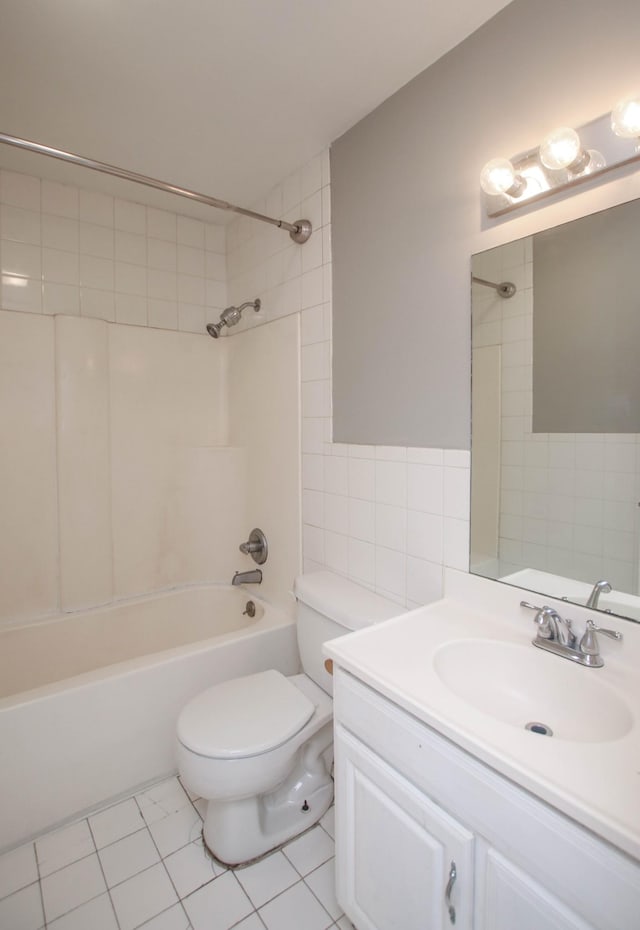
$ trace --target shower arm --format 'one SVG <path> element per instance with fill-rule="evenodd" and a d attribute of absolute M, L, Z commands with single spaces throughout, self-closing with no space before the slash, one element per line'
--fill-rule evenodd
<path fill-rule="evenodd" d="M 219 209 L 234 212 L 288 231 L 292 240 L 299 244 L 303 244 L 311 237 L 312 227 L 310 220 L 302 219 L 292 224 L 282 220 L 273 218 L 188 189 L 183 188 L 131 171 L 24 139 L 0 133 L 0 143 L 61 160 L 116 177 L 189 199 Z"/>

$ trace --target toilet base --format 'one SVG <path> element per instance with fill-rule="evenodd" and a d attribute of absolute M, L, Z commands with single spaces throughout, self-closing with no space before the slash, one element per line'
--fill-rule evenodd
<path fill-rule="evenodd" d="M 333 799 L 333 782 L 321 759 L 316 771 L 309 771 L 301 758 L 289 777 L 275 790 L 266 794 L 235 801 L 208 801 L 203 830 L 204 842 L 214 857 L 222 863 L 231 866 L 241 865 L 260 857 L 313 826 L 329 808 Z"/>

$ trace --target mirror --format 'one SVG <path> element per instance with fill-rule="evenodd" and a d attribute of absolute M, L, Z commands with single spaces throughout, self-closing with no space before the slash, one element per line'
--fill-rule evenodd
<path fill-rule="evenodd" d="M 472 466 L 470 571 L 545 595 L 559 597 L 640 622 L 640 363 L 640 295 L 636 269 L 640 247 L 640 199 L 472 256 Z"/>

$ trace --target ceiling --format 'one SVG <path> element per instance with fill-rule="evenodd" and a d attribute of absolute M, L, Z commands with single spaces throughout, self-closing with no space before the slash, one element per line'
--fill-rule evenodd
<path fill-rule="evenodd" d="M 301 0 L 0 0 L 0 131 L 128 169 L 243 206 L 251 206 L 291 172 L 303 164 L 506 5 L 505 0 Z M 223 223 L 229 215 L 135 185 L 0 145 L 0 165 L 111 192 L 124 197 Z"/>

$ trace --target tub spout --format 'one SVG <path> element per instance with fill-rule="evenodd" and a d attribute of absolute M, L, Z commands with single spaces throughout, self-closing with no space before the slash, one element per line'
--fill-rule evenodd
<path fill-rule="evenodd" d="M 240 572 L 236 571 L 232 580 L 232 585 L 236 586 L 249 583 L 258 584 L 262 583 L 262 573 L 261 569 L 251 570 L 252 571 Z"/>

